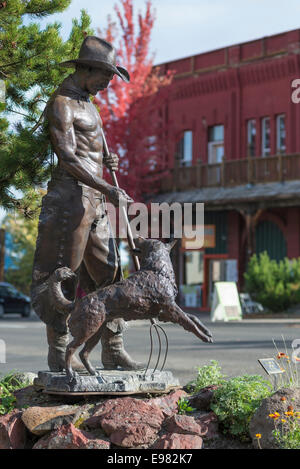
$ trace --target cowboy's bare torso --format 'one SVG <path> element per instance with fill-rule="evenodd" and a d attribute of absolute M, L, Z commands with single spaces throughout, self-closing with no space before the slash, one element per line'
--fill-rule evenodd
<path fill-rule="evenodd" d="M 69 100 L 69 98 L 64 98 L 70 101 L 68 104 L 72 107 L 74 118 L 73 126 L 77 146 L 76 151 L 76 155 L 81 158 L 86 160 L 86 164 L 90 165 L 91 172 L 96 174 L 100 177 L 102 177 L 102 156 L 103 146 L 101 132 L 102 123 L 99 114 L 92 103 L 87 103 L 83 102 L 83 107 L 76 102 Z"/>
<path fill-rule="evenodd" d="M 102 122 L 96 108 L 91 102 L 77 101 L 67 96 L 57 95 L 49 106 L 47 115 L 50 125 L 51 142 L 55 152 L 59 157 L 59 162 L 62 167 L 83 183 L 90 187 L 95 187 L 95 177 L 102 179 L 103 169 L 103 145 L 101 131 Z"/>

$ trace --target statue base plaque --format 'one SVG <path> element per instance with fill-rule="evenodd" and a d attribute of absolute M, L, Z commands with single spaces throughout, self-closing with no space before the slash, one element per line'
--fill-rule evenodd
<path fill-rule="evenodd" d="M 101 368 L 97 368 L 97 374 L 93 376 L 84 371 L 76 373 L 74 379 L 69 383 L 64 372 L 60 372 L 40 371 L 34 382 L 34 386 L 39 389 L 48 394 L 67 395 L 125 395 L 155 393 L 153 394 L 167 393 L 172 390 L 180 388 L 179 380 L 173 376 L 172 372 L 168 371 L 161 371 L 149 369 L 145 374 L 145 370 L 129 371 L 120 369 L 114 370 L 105 370 Z"/>

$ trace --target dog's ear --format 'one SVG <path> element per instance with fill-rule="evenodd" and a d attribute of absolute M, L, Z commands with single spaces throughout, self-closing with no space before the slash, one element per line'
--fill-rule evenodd
<path fill-rule="evenodd" d="M 172 240 L 170 243 L 166 243 L 168 244 L 166 245 L 169 251 L 172 251 L 170 250 L 174 247 L 178 240 L 176 239 Z"/>

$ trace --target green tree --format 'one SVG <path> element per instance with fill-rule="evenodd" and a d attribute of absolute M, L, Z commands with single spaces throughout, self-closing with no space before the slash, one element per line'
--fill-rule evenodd
<path fill-rule="evenodd" d="M 64 10 L 69 6 L 71 0 L 11 0 L 0 2 L 0 80 L 4 80 L 6 87 L 6 103 L 0 103 L 0 179 L 0 204 L 7 209 L 15 208 L 22 211 L 25 216 L 31 216 L 38 206 L 33 202 L 38 196 L 38 192 L 35 188 L 48 179 L 52 164 L 52 156 L 48 137 L 47 126 L 42 117 L 42 111 L 49 97 L 70 71 L 60 67 L 59 63 L 65 60 L 77 57 L 82 40 L 86 34 L 94 34 L 90 27 L 90 16 L 82 9 L 80 20 L 74 19 L 72 29 L 68 39 L 64 42 L 60 34 L 61 25 L 57 22 L 48 25 L 42 30 L 38 22 L 30 21 L 39 19 Z M 17 199 L 12 192 L 13 188 L 23 191 L 23 199 Z M 8 116 L 15 116 L 13 128 L 9 125 Z"/>
<path fill-rule="evenodd" d="M 38 217 L 26 217 L 25 219 L 21 212 L 16 211 L 15 213 L 9 213 L 5 218 L 2 225 L 6 232 L 10 234 L 12 243 L 12 251 L 10 254 L 14 259 L 14 265 L 5 271 L 5 281 L 9 282 L 24 293 L 28 295 L 30 294 L 30 290 L 32 271 L 33 260 L 35 249 L 38 225 Z M 39 190 L 36 195 L 35 199 L 31 201 L 32 210 L 38 213 L 40 209 L 41 202 L 41 198 L 44 193 L 43 191 Z"/>

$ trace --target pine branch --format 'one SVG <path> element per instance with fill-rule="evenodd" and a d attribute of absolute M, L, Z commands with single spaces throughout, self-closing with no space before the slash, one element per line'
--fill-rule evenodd
<path fill-rule="evenodd" d="M 10 108 L 8 108 L 7 107 L 6 112 L 9 112 L 17 114 L 27 118 L 30 119 L 30 116 L 27 114 L 25 114 L 21 112 L 14 110 Z M 32 118 L 32 121 L 33 119 L 36 123 L 37 122 L 36 120 Z"/>
<path fill-rule="evenodd" d="M 5 68 L 17 65 L 23 63 L 25 63 L 31 60 L 35 57 L 40 56 L 46 51 L 44 49 L 43 51 L 36 53 L 29 57 L 25 57 L 15 62 L 10 63 L 2 65 L 0 65 L 0 72 L 1 70 L 1 69 L 5 69 Z"/>

